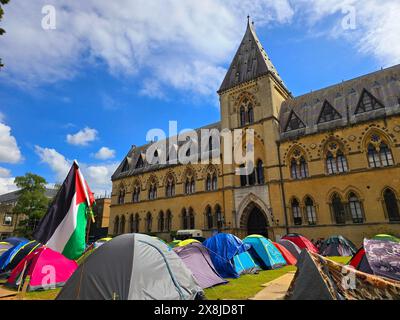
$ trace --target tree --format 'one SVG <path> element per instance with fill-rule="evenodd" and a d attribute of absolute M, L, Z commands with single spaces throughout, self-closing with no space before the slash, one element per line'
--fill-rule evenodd
<path fill-rule="evenodd" d="M 2 7 L 3 4 L 3 6 L 8 3 L 9 3 L 9 0 L 0 0 L 0 22 L 4 13 L 4 11 Z M 0 35 L 3 35 L 5 32 L 5 30 L 1 28 L 0 29 Z M 1 61 L 1 57 L 0 60 L 0 69 L 4 66 Z"/>
<path fill-rule="evenodd" d="M 49 203 L 49 199 L 45 196 L 46 188 L 46 180 L 39 176 L 28 172 L 25 176 L 16 177 L 14 182 L 20 190 L 18 192 L 19 197 L 16 205 L 14 208 L 14 214 L 22 214 L 26 216 L 26 219 L 20 221 L 19 225 L 17 226 L 16 233 L 20 236 L 29 238 L 31 237 L 36 226 L 39 221 L 47 211 Z"/>

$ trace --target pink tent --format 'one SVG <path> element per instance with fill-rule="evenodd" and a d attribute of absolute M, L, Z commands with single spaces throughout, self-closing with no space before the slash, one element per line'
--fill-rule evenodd
<path fill-rule="evenodd" d="M 24 282 L 28 275 L 30 279 L 28 291 L 43 290 L 53 289 L 57 287 L 63 286 L 78 267 L 78 264 L 74 261 L 68 259 L 61 254 L 45 247 L 41 247 L 24 258 L 13 270 L 7 282 L 7 285 L 13 287 L 17 287 Z"/>

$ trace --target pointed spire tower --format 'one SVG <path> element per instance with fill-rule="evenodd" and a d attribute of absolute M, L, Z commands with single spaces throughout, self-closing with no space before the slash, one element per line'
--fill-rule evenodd
<path fill-rule="evenodd" d="M 249 81 L 254 80 L 259 77 L 269 73 L 279 82 L 284 89 L 289 93 L 285 85 L 279 75 L 275 67 L 260 42 L 255 32 L 253 23 L 250 22 L 250 17 L 248 17 L 247 29 L 239 48 L 232 62 L 218 93 L 221 93 L 236 86 Z"/>

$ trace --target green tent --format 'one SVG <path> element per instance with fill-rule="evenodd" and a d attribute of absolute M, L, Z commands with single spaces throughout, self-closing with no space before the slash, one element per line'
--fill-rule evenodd
<path fill-rule="evenodd" d="M 177 246 L 178 246 L 178 244 L 182 241 L 180 240 L 175 240 L 167 244 L 172 248 L 173 248 Z"/>

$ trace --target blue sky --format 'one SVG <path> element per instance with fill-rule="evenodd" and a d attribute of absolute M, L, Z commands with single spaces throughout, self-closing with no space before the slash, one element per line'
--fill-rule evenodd
<path fill-rule="evenodd" d="M 248 12 L 253 17 L 260 40 L 287 86 L 295 96 L 399 63 L 400 51 L 398 38 L 400 6 L 396 1 L 355 0 L 341 1 L 318 0 L 300 1 L 281 0 L 233 1 L 231 6 L 220 0 L 198 2 L 169 0 L 161 1 L 121 0 L 126 6 L 126 12 L 104 1 L 87 1 L 84 5 L 77 1 L 36 1 L 32 5 L 15 0 L 5 7 L 5 18 L 1 24 L 7 31 L 6 36 L 0 38 L 0 55 L 7 67 L 0 74 L 0 194 L 15 189 L 12 182 L 14 177 L 30 171 L 44 176 L 49 183 L 60 182 L 72 160 L 77 159 L 82 165 L 84 173 L 93 189 L 99 194 L 110 189 L 110 175 L 133 144 L 138 145 L 144 144 L 147 131 L 153 128 L 167 129 L 169 120 L 178 120 L 178 129 L 195 128 L 220 120 L 217 91 L 245 31 Z M 56 10 L 57 30 L 42 30 L 41 20 L 45 15 L 41 11 L 45 4 L 52 4 Z M 341 24 L 353 8 L 356 19 L 355 29 L 345 30 Z"/>

